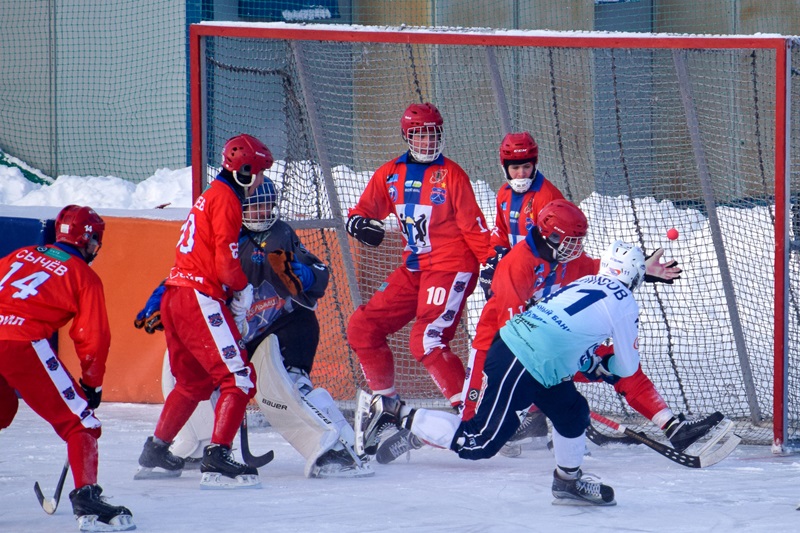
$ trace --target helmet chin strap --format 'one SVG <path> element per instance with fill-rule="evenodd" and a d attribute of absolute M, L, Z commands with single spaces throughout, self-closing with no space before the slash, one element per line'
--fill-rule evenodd
<path fill-rule="evenodd" d="M 255 175 L 248 173 L 241 173 L 233 170 L 232 174 L 235 182 L 246 190 L 254 184 L 255 180 Z M 244 177 L 250 177 L 249 182 L 243 183 L 239 178 L 240 175 Z"/>

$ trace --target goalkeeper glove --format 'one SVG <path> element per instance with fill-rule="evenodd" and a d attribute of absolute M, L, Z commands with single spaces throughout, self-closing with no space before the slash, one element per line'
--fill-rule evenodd
<path fill-rule="evenodd" d="M 645 282 L 654 283 L 660 283 L 673 284 L 674 279 L 680 279 L 680 275 L 682 271 L 678 266 L 677 260 L 669 260 L 665 263 L 661 263 L 660 260 L 664 252 L 662 248 L 659 248 L 645 258 L 646 270 L 644 278 Z"/>
<path fill-rule="evenodd" d="M 380 220 L 371 218 L 366 218 L 359 215 L 352 215 L 348 220 L 346 224 L 346 229 L 349 234 L 364 244 L 376 247 L 380 245 L 385 235 L 385 230 L 383 224 Z"/>
<path fill-rule="evenodd" d="M 134 326 L 138 329 L 144 329 L 146 333 L 151 334 L 158 330 L 163 331 L 164 328 L 161 319 L 160 307 L 163 294 L 166 288 L 163 281 L 152 293 L 148 299 L 145 306 L 137 315 L 134 322 Z"/>
<path fill-rule="evenodd" d="M 95 387 L 91 387 L 87 385 L 79 378 L 79 383 L 86 397 L 88 406 L 91 409 L 96 409 L 101 402 L 102 392 L 102 386 Z"/>
<path fill-rule="evenodd" d="M 267 257 L 271 267 L 291 296 L 295 296 L 304 290 L 304 285 L 300 278 L 293 268 L 293 263 L 299 263 L 295 261 L 293 252 L 277 249 L 269 253 Z M 313 275 L 310 271 L 308 274 Z"/>

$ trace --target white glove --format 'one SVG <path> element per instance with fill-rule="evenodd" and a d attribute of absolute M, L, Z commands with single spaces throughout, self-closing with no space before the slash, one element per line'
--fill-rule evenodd
<path fill-rule="evenodd" d="M 246 315 L 250 308 L 253 302 L 253 286 L 249 283 L 242 291 L 234 291 L 233 298 L 229 306 L 237 325 L 242 321 L 246 321 Z"/>
<path fill-rule="evenodd" d="M 249 332 L 249 325 L 245 315 L 241 320 L 234 320 L 238 330 L 243 338 L 245 338 Z"/>

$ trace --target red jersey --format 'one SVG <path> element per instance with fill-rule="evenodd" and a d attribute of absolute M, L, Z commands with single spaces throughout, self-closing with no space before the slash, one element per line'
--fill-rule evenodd
<path fill-rule="evenodd" d="M 374 173 L 355 207 L 350 210 L 349 216 L 355 215 L 382 220 L 393 213 L 397 218 L 406 243 L 403 254 L 404 265 L 411 271 L 477 272 L 479 263 L 485 263 L 489 253 L 489 232 L 481 210 L 478 205 L 468 176 L 457 164 L 441 155 L 430 164 L 408 163 L 408 153 L 383 165 Z"/>
<path fill-rule="evenodd" d="M 191 287 L 213 298 L 225 301 L 229 290 L 242 290 L 248 283 L 238 258 L 238 238 L 242 223 L 242 203 L 239 197 L 228 182 L 218 177 L 204 193 L 198 197 L 181 229 L 181 235 L 176 248 L 176 260 L 165 283 L 169 285 Z"/>
<path fill-rule="evenodd" d="M 583 253 L 576 259 L 567 263 L 551 263 L 540 256 L 530 234 L 509 252 L 498 264 L 492 283 L 493 294 L 484 307 L 477 325 L 472 347 L 479 350 L 488 350 L 497 331 L 514 315 L 524 311 L 529 301 L 538 301 L 578 278 L 595 273 L 599 270 L 600 260 L 592 258 Z"/>
<path fill-rule="evenodd" d="M 554 200 L 563 198 L 561 192 L 550 182 L 543 175 L 540 171 L 536 170 L 533 181 L 529 190 L 522 194 L 514 192 L 507 182 L 498 191 L 496 201 L 496 219 L 490 242 L 491 251 L 490 256 L 495 254 L 494 247 L 499 246 L 506 248 L 511 248 L 526 237 L 535 223 L 539 212 L 545 205 Z"/>
<path fill-rule="evenodd" d="M 19 249 L 0 260 L 0 340 L 32 341 L 50 338 L 59 328 L 73 320 L 69 334 L 74 343 L 77 355 L 81 363 L 82 379 L 87 386 L 94 387 L 102 385 L 110 344 L 110 331 L 102 282 L 99 277 L 71 246 L 56 245 L 30 246 Z"/>

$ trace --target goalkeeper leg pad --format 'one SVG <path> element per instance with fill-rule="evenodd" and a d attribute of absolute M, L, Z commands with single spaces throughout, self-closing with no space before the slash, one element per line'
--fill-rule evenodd
<path fill-rule="evenodd" d="M 358 464 L 360 460 L 352 449 L 356 440 L 353 430 L 346 421 L 328 392 L 322 388 L 314 389 L 304 395 L 300 389 L 308 390 L 312 385 L 307 378 L 293 379 L 285 368 L 277 337 L 270 335 L 257 348 L 252 359 L 258 378 L 256 397 L 260 409 L 271 426 L 306 459 L 305 477 L 329 477 L 325 473 L 332 473 L 335 467 L 321 468 L 325 464 L 337 461 L 318 460 L 330 450 L 346 452 L 355 468 L 348 477 L 371 475 L 372 471 L 366 463 Z M 339 454 L 341 460 L 345 455 Z"/>

